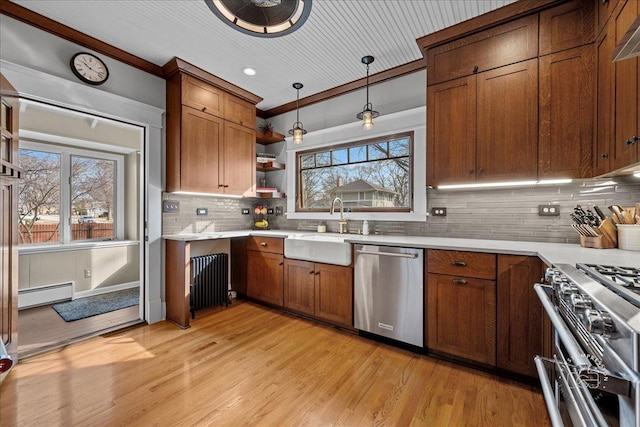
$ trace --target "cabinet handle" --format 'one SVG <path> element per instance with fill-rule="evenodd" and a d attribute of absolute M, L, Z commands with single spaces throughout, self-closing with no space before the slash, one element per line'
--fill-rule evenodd
<path fill-rule="evenodd" d="M 602 159 L 606 159 L 610 156 L 606 153 L 604 153 L 600 155 L 600 158 Z"/>
<path fill-rule="evenodd" d="M 463 279 L 455 278 L 457 279 L 452 279 L 452 283 L 459 285 L 464 285 L 468 284 L 467 280 Z"/>
<path fill-rule="evenodd" d="M 479 67 L 476 65 L 475 67 L 474 65 L 473 72 L 475 75 L 478 71 Z"/>
<path fill-rule="evenodd" d="M 267 243 L 266 242 L 262 242 L 259 244 L 263 247 L 266 247 L 267 245 Z"/>
<path fill-rule="evenodd" d="M 474 169 L 468 169 L 468 174 L 473 174 L 474 173 Z"/>
<path fill-rule="evenodd" d="M 310 271 L 309 274 L 311 275 L 315 274 L 315 271 Z"/>
<path fill-rule="evenodd" d="M 625 141 L 625 145 L 627 146 L 635 144 L 640 138 L 638 136 L 634 136 L 630 139 Z"/>
<path fill-rule="evenodd" d="M 228 188 L 229 186 L 230 185 L 225 185 L 227 184 L 223 185 L 224 188 Z"/>
<path fill-rule="evenodd" d="M 206 106 L 202 108 L 202 111 L 205 112 L 206 110 Z"/>
<path fill-rule="evenodd" d="M 455 261 L 451 261 L 451 265 L 456 266 L 463 267 L 467 266 L 467 263 L 463 261 L 457 260 L 453 260 Z"/>
<path fill-rule="evenodd" d="M 218 186 L 219 188 L 225 186 L 223 184 L 219 184 Z"/>
<path fill-rule="evenodd" d="M 318 272 L 315 272 L 316 277 L 317 276 L 320 275 L 320 274 L 319 270 Z"/>
<path fill-rule="evenodd" d="M 484 169 L 483 168 L 479 168 L 478 170 L 478 174 L 480 174 L 484 172 Z"/>
<path fill-rule="evenodd" d="M 602 5 L 607 5 L 605 4 L 609 3 L 609 0 L 602 0 Z"/>
<path fill-rule="evenodd" d="M 277 265 L 282 266 L 284 265 L 284 262 L 281 262 Z"/>

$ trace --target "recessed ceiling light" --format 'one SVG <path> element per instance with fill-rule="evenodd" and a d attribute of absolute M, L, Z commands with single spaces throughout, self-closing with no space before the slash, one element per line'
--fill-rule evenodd
<path fill-rule="evenodd" d="M 246 67 L 242 69 L 243 73 L 249 76 L 252 76 L 256 74 L 256 70 L 252 68 L 248 67 Z"/>

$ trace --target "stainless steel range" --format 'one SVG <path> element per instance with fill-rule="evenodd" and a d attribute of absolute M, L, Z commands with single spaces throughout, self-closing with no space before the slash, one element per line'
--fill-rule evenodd
<path fill-rule="evenodd" d="M 535 285 L 535 289 L 555 329 L 554 354 L 551 358 L 536 357 L 536 362 L 551 420 L 554 426 L 640 426 L 640 269 L 588 264 L 560 265 L 548 270 L 545 276 L 546 285 Z"/>

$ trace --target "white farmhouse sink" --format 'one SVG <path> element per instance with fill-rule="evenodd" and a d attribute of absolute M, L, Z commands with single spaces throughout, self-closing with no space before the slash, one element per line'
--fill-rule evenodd
<path fill-rule="evenodd" d="M 302 234 L 298 235 L 291 235 L 284 239 L 284 255 L 288 258 L 331 264 L 346 266 L 351 265 L 352 259 L 352 245 L 344 241 L 347 236 L 338 235 L 316 234 Z"/>

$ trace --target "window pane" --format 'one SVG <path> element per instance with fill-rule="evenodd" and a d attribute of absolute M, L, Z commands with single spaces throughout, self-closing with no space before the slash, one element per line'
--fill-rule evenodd
<path fill-rule="evenodd" d="M 369 160 L 373 160 L 384 159 L 388 157 L 388 147 L 386 142 L 380 143 L 372 144 L 368 145 L 368 150 Z"/>
<path fill-rule="evenodd" d="M 366 146 L 357 146 L 359 147 L 355 147 L 349 148 L 349 162 L 352 163 L 358 162 L 365 161 L 367 160 L 366 153 Z"/>
<path fill-rule="evenodd" d="M 408 139 L 403 139 L 399 140 L 389 141 L 389 147 L 390 157 L 395 157 L 410 156 L 410 147 Z"/>
<path fill-rule="evenodd" d="M 348 154 L 347 149 L 341 149 L 343 150 L 338 150 L 332 151 L 332 164 L 335 165 L 346 164 L 348 161 Z"/>
<path fill-rule="evenodd" d="M 3 135 L 1 136 L 0 137 L 0 160 L 5 160 L 3 161 L 11 162 L 10 153 L 10 140 Z"/>
<path fill-rule="evenodd" d="M 313 154 L 309 155 L 305 155 L 301 156 L 301 169 L 304 169 L 311 168 L 315 167 L 315 158 Z"/>
<path fill-rule="evenodd" d="M 19 188 L 19 244 L 35 244 L 56 243 L 60 241 L 60 155 L 40 151 L 19 149 L 19 163 L 24 172 Z"/>
<path fill-rule="evenodd" d="M 328 210 L 334 197 L 341 197 L 345 207 L 354 210 L 392 210 L 411 208 L 411 149 L 411 137 L 391 141 L 397 158 L 388 159 L 389 144 L 385 141 L 350 147 L 331 151 L 332 165 L 323 167 L 314 167 L 302 171 L 298 177 L 301 191 L 298 208 L 303 210 L 310 209 Z M 316 161 L 323 159 L 327 152 L 315 153 Z M 349 163 L 344 163 L 347 151 L 349 155 Z M 367 151 L 370 158 L 367 162 Z"/>
<path fill-rule="evenodd" d="M 324 166 L 329 166 L 330 164 L 330 153 L 328 152 L 325 152 L 321 153 L 317 153 L 316 156 L 316 165 L 317 167 Z"/>
<path fill-rule="evenodd" d="M 96 159 L 78 156 L 71 156 L 71 213 L 72 217 L 71 234 L 72 240 L 102 239 L 110 239 L 115 237 L 114 223 L 115 201 L 115 161 L 110 160 Z"/>

